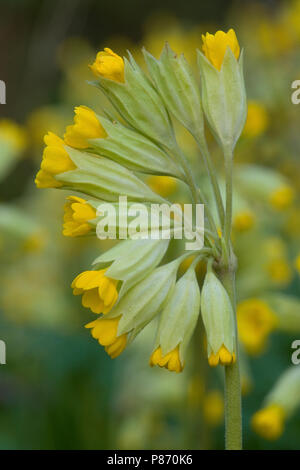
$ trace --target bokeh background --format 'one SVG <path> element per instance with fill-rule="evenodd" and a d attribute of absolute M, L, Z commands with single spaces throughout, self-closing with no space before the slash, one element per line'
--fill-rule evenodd
<path fill-rule="evenodd" d="M 195 49 L 201 47 L 201 33 L 234 27 L 245 52 L 245 78 L 249 101 L 249 118 L 236 152 L 236 162 L 273 169 L 292 188 L 293 201 L 284 201 L 284 211 L 274 211 L 261 202 L 258 210 L 253 211 L 251 195 L 237 202 L 234 237 L 240 262 L 239 281 L 239 300 L 256 299 L 270 292 L 290 296 L 295 303 L 292 311 L 300 314 L 299 263 L 300 208 L 299 204 L 300 172 L 299 107 L 291 103 L 291 82 L 300 78 L 300 1 L 238 1 L 120 0 L 0 0 L 0 77 L 7 85 L 7 104 L 0 106 L 0 335 L 7 345 L 7 365 L 0 365 L 0 449 L 173 449 L 224 448 L 222 372 L 209 370 L 198 352 L 203 346 L 194 340 L 188 365 L 182 374 L 172 374 L 164 370 L 151 369 L 146 362 L 152 347 L 153 330 L 147 328 L 138 340 L 116 360 L 111 360 L 82 326 L 90 320 L 89 314 L 72 295 L 70 283 L 79 272 L 89 268 L 91 261 L 109 245 L 92 239 L 66 239 L 61 232 L 65 196 L 62 191 L 35 189 L 34 178 L 42 156 L 44 134 L 50 130 L 62 136 L 66 125 L 73 121 L 73 106 L 83 104 L 101 109 L 101 100 L 96 91 L 85 82 L 92 78 L 88 67 L 98 50 L 108 46 L 122 56 L 128 48 L 140 62 L 142 45 L 158 57 L 166 39 L 177 53 L 183 52 L 191 63 L 195 63 Z M 264 398 L 284 371 L 291 366 L 291 342 L 300 337 L 299 321 L 280 329 L 245 316 L 244 329 L 256 327 L 260 345 L 244 343 L 243 376 L 244 441 L 246 449 L 300 449 L 300 413 L 295 412 L 286 423 L 285 430 L 279 440 L 269 441 L 257 435 L 251 427 L 251 417 L 261 406 Z M 193 152 L 192 143 L 183 135 L 183 143 Z M 172 184 L 166 184 L 165 192 L 177 192 Z M 249 217 L 238 217 L 240 211 Z"/>

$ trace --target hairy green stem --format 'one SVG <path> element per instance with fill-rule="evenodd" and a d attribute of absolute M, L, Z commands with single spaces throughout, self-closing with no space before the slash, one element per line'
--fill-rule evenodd
<path fill-rule="evenodd" d="M 211 181 L 216 203 L 221 226 L 223 226 L 225 216 L 223 203 L 215 169 L 210 155 L 205 137 L 202 133 L 198 136 L 194 136 L 196 141 L 207 169 L 208 174 Z"/>
<path fill-rule="evenodd" d="M 236 362 L 229 366 L 225 366 L 225 446 L 227 450 L 242 450 L 242 419 L 241 396 L 240 374 L 239 367 L 238 337 L 237 334 L 236 309 L 235 274 L 235 268 L 230 262 L 229 265 L 224 272 L 222 276 L 222 282 L 227 291 L 232 303 L 234 314 L 234 321 L 236 337 Z M 231 251 L 231 257 L 233 256 Z"/>
<path fill-rule="evenodd" d="M 228 255 L 229 253 L 230 239 L 231 235 L 232 223 L 232 178 L 233 158 L 232 151 L 227 149 L 224 153 L 225 161 L 226 185 L 226 206 L 224 226 L 224 239 L 225 245 L 228 249 Z"/>

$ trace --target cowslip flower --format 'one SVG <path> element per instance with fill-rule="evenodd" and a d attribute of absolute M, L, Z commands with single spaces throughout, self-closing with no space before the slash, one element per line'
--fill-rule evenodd
<path fill-rule="evenodd" d="M 239 336 L 240 341 L 242 342 L 247 352 L 251 354 L 259 354 L 263 350 L 270 333 L 274 330 L 278 323 L 276 315 L 266 302 L 260 299 L 252 298 L 240 302 L 237 307 L 237 317 Z"/>
<path fill-rule="evenodd" d="M 104 314 L 108 313 L 112 308 L 118 299 L 118 292 L 117 290 L 118 280 L 110 278 L 105 275 L 107 269 L 100 269 L 102 270 L 89 271 L 85 271 L 79 274 L 73 281 L 71 285 L 74 295 L 82 295 L 82 305 L 97 314 L 103 313 Z"/>
<path fill-rule="evenodd" d="M 100 51 L 97 55 L 95 60 L 93 64 L 89 66 L 92 71 L 96 77 L 100 77 L 107 78 L 114 81 L 120 82 L 124 82 L 124 60 L 120 56 L 115 53 L 109 48 L 104 48 L 104 51 Z"/>
<path fill-rule="evenodd" d="M 168 353 L 164 355 L 163 354 L 160 346 L 151 354 L 150 361 L 149 360 L 150 366 L 153 366 L 157 365 L 161 367 L 165 367 L 167 369 L 171 371 L 180 372 L 183 370 L 183 366 L 181 363 L 179 353 L 179 346 L 177 346 L 177 347 Z"/>
<path fill-rule="evenodd" d="M 105 131 L 99 121 L 94 111 L 86 106 L 81 105 L 75 108 L 74 124 L 67 126 L 66 131 L 64 135 L 64 140 L 66 144 L 72 147 L 79 149 L 85 149 L 90 146 L 88 140 L 96 138 L 105 138 L 107 135 Z"/>
<path fill-rule="evenodd" d="M 93 338 L 97 339 L 100 345 L 104 346 L 107 353 L 113 359 L 120 355 L 126 347 L 127 341 L 127 334 L 125 333 L 118 336 L 118 328 L 119 322 L 121 317 L 113 318 L 104 318 L 102 317 L 85 325 L 85 328 L 91 329 L 91 333 Z"/>
<path fill-rule="evenodd" d="M 230 29 L 226 34 L 224 31 L 217 31 L 214 35 L 207 32 L 206 35 L 202 35 L 203 44 L 202 48 L 205 55 L 215 68 L 221 70 L 222 65 L 225 54 L 228 47 L 232 50 L 237 60 L 240 54 L 240 47 L 234 30 Z"/>
<path fill-rule="evenodd" d="M 282 434 L 284 429 L 285 414 L 283 409 L 280 405 L 272 404 L 256 412 L 252 418 L 252 426 L 255 431 L 262 437 L 269 440 L 275 440 L 279 438 Z"/>
<path fill-rule="evenodd" d="M 35 183 L 38 188 L 57 188 L 62 186 L 63 184 L 55 179 L 55 175 L 75 169 L 76 167 L 70 158 L 67 152 L 64 148 L 65 142 L 54 133 L 50 132 L 43 138 L 46 145 L 43 154 L 43 158 L 41 163 L 41 167 L 36 176 Z"/>
<path fill-rule="evenodd" d="M 66 203 L 64 207 L 64 214 L 63 235 L 66 236 L 74 237 L 86 234 L 92 230 L 92 226 L 88 222 L 96 217 L 96 210 L 82 198 L 74 196 L 69 196 Z"/>
<path fill-rule="evenodd" d="M 233 229 L 237 231 L 238 232 L 244 232 L 250 230 L 253 226 L 255 222 L 255 217 L 252 211 L 248 210 L 244 210 L 237 213 L 235 215 L 233 219 Z"/>
<path fill-rule="evenodd" d="M 271 193 L 270 196 L 270 203 L 273 208 L 279 211 L 283 210 L 289 207 L 292 203 L 294 199 L 295 194 L 293 188 L 287 185 L 282 185 Z"/>

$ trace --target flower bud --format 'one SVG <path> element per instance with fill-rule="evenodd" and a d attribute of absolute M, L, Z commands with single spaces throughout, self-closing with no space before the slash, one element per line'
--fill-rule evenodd
<path fill-rule="evenodd" d="M 111 102 L 119 114 L 128 124 L 159 144 L 172 149 L 174 146 L 174 136 L 170 118 L 162 100 L 149 79 L 135 62 L 131 56 L 129 61 L 125 58 L 125 83 L 119 83 L 100 77 L 97 85 Z"/>
<path fill-rule="evenodd" d="M 102 77 L 118 82 L 124 82 L 124 62 L 122 58 L 115 53 L 109 48 L 105 48 L 104 51 L 100 51 L 97 55 L 95 60 L 93 64 L 89 66 L 92 71 L 96 77 Z"/>
<path fill-rule="evenodd" d="M 91 231 L 93 227 L 88 222 L 88 221 L 96 218 L 96 210 L 85 200 L 81 198 L 74 196 L 69 196 L 65 205 L 64 208 L 65 213 L 64 214 L 63 235 L 73 237 L 84 235 Z"/>
<path fill-rule="evenodd" d="M 197 323 L 200 309 L 200 292 L 194 268 L 191 267 L 177 282 L 171 298 L 166 305 L 161 315 L 154 350 L 149 361 L 151 366 L 157 365 L 161 367 L 165 367 L 171 371 L 182 372 L 184 365 L 184 357 L 186 348 L 188 345 Z"/>
<path fill-rule="evenodd" d="M 49 132 L 44 138 L 46 146 L 43 153 L 43 157 L 41 167 L 36 176 L 35 183 L 38 188 L 54 188 L 63 186 L 62 182 L 56 180 L 55 176 L 75 169 L 76 167 L 73 161 L 72 161 L 64 147 L 64 141 L 53 133 Z"/>
<path fill-rule="evenodd" d="M 239 53 L 240 49 L 234 31 L 231 30 L 226 33 L 218 31 L 215 36 L 208 34 L 202 39 L 204 43 L 203 48 L 205 55 L 198 51 L 198 60 L 201 76 L 201 82 L 202 104 L 204 112 L 212 131 L 223 150 L 232 152 L 245 124 L 247 112 L 247 108 L 246 95 L 243 74 L 243 62 L 242 57 Z"/>
<path fill-rule="evenodd" d="M 210 366 L 217 366 L 219 363 L 223 365 L 229 365 L 235 362 L 236 358 L 236 343 L 234 323 L 234 314 L 231 302 L 227 292 L 220 281 L 213 272 L 209 269 L 205 278 L 201 294 L 201 313 L 207 336 L 207 343 L 208 361 Z"/>
<path fill-rule="evenodd" d="M 79 149 L 85 149 L 89 147 L 88 139 L 105 138 L 107 135 L 96 116 L 95 112 L 91 109 L 85 106 L 80 106 L 75 108 L 74 124 L 67 126 L 64 138 L 65 143 L 70 146 Z"/>

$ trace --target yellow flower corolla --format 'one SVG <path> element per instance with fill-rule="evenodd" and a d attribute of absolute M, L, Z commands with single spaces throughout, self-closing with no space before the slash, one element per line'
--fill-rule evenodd
<path fill-rule="evenodd" d="M 93 338 L 97 339 L 100 345 L 104 346 L 106 351 L 112 359 L 116 358 L 122 353 L 126 346 L 127 342 L 127 334 L 123 334 L 117 337 L 118 324 L 121 317 L 113 318 L 110 319 L 102 317 L 85 325 L 85 328 L 91 328 L 91 333 Z"/>
<path fill-rule="evenodd" d="M 236 362 L 236 356 L 234 352 L 232 353 L 227 349 L 225 345 L 222 345 L 218 352 L 215 355 L 212 351 L 208 359 L 209 364 L 211 367 L 215 367 L 219 364 L 224 365 L 230 365 Z"/>
<path fill-rule="evenodd" d="M 267 271 L 269 275 L 270 279 L 274 284 L 281 285 L 285 285 L 289 283 L 291 281 L 292 277 L 292 271 L 288 263 L 285 258 L 278 257 L 270 261 L 267 265 Z"/>
<path fill-rule="evenodd" d="M 54 177 L 55 175 L 75 169 L 76 167 L 70 158 L 67 152 L 64 148 L 65 142 L 53 133 L 49 132 L 44 138 L 46 146 L 43 153 L 43 157 L 41 167 L 36 176 L 35 183 L 38 188 L 52 188 L 61 187 L 62 183 L 58 182 Z"/>
<path fill-rule="evenodd" d="M 285 413 L 282 407 L 276 404 L 272 404 L 258 411 L 253 415 L 251 423 L 254 431 L 262 437 L 269 440 L 275 440 L 279 438 L 282 434 L 284 430 Z"/>
<path fill-rule="evenodd" d="M 164 197 L 166 197 L 173 193 L 176 189 L 177 187 L 177 183 L 175 178 L 167 176 L 158 176 L 154 175 L 147 178 L 147 182 L 153 191 Z"/>
<path fill-rule="evenodd" d="M 66 144 L 72 147 L 79 149 L 85 149 L 90 146 L 88 140 L 96 138 L 105 138 L 107 135 L 104 129 L 100 123 L 94 111 L 86 106 L 81 105 L 75 108 L 74 124 L 67 126 L 66 131 L 64 135 L 64 140 Z"/>
<path fill-rule="evenodd" d="M 239 232 L 243 232 L 249 230 L 253 227 L 255 220 L 255 218 L 254 213 L 248 210 L 244 210 L 244 211 L 239 212 L 234 216 L 233 221 L 233 229 Z"/>
<path fill-rule="evenodd" d="M 292 203 L 294 199 L 294 189 L 287 185 L 283 185 L 271 193 L 270 198 L 270 203 L 273 208 L 279 211 L 283 210 L 289 207 Z"/>
<path fill-rule="evenodd" d="M 71 285 L 74 295 L 82 295 L 82 305 L 87 308 L 90 308 L 92 312 L 98 314 L 102 313 L 105 314 L 109 312 L 117 301 L 118 296 L 117 285 L 119 281 L 105 276 L 107 269 L 101 269 L 103 270 L 85 271 L 78 275 L 73 281 Z"/>
<path fill-rule="evenodd" d="M 223 396 L 221 392 L 217 390 L 212 390 L 207 393 L 204 398 L 203 405 L 203 413 L 205 420 L 209 425 L 213 426 L 217 426 L 222 423 L 224 415 L 224 401 Z"/>
<path fill-rule="evenodd" d="M 243 132 L 243 135 L 250 138 L 255 138 L 264 133 L 268 126 L 269 118 L 265 107 L 260 103 L 256 101 L 248 101 L 248 111 L 247 118 Z"/>
<path fill-rule="evenodd" d="M 298 254 L 298 256 L 296 258 L 295 263 L 295 267 L 299 274 L 300 274 L 300 254 Z"/>
<path fill-rule="evenodd" d="M 89 66 L 95 76 L 100 77 L 106 78 L 111 80 L 123 83 L 124 81 L 124 60 L 110 49 L 105 47 L 104 51 L 100 51 L 97 55 L 95 60 L 93 64 Z"/>
<path fill-rule="evenodd" d="M 250 354 L 259 354 L 263 349 L 269 335 L 277 325 L 278 321 L 276 316 L 267 303 L 259 299 L 251 298 L 239 303 L 237 307 L 237 320 L 239 336 L 240 341 L 242 342 L 246 350 Z"/>
<path fill-rule="evenodd" d="M 183 370 L 184 366 L 181 362 L 179 352 L 179 344 L 175 349 L 164 355 L 162 354 L 162 350 L 160 346 L 153 352 L 150 358 L 149 362 L 151 367 L 157 365 L 160 367 L 164 367 L 170 371 L 174 371 L 178 373 Z"/>
<path fill-rule="evenodd" d="M 26 148 L 27 144 L 27 136 L 25 130 L 20 126 L 13 121 L 8 119 L 0 119 L 0 141 L 3 140 L 7 142 L 17 151 L 22 152 Z"/>
<path fill-rule="evenodd" d="M 94 219 L 96 216 L 96 210 L 83 199 L 79 197 L 73 196 L 67 197 L 67 201 L 64 207 L 64 214 L 63 235 L 66 236 L 74 237 L 87 234 L 92 228 L 92 226 L 88 224 L 88 221 Z"/>
<path fill-rule="evenodd" d="M 224 31 L 217 31 L 214 35 L 206 32 L 206 35 L 202 35 L 203 46 L 202 47 L 204 53 L 207 58 L 212 64 L 216 69 L 221 70 L 222 65 L 227 48 L 229 46 L 237 60 L 240 54 L 240 47 L 234 30 L 230 29 L 226 34 Z"/>

